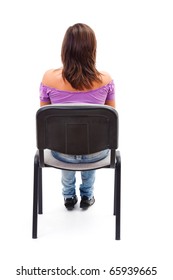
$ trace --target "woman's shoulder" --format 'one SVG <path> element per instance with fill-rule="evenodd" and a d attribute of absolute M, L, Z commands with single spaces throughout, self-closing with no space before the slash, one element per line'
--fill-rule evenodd
<path fill-rule="evenodd" d="M 56 81 L 57 81 L 59 75 L 61 75 L 62 69 L 60 68 L 58 69 L 50 69 L 45 72 L 42 79 L 42 83 L 45 85 L 49 86 L 53 86 L 55 82 Z"/>
<path fill-rule="evenodd" d="M 102 81 L 103 85 L 109 84 L 112 80 L 113 80 L 111 76 L 108 72 L 104 71 L 100 71 Z"/>

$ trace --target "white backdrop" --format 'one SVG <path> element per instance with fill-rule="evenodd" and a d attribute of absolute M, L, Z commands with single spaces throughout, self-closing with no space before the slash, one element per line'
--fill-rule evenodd
<path fill-rule="evenodd" d="M 27 279 L 27 276 L 16 276 L 16 270 L 22 266 L 26 268 L 40 267 L 44 269 L 58 267 L 66 269 L 73 265 L 76 269 L 87 268 L 100 268 L 101 276 L 87 276 L 87 279 L 113 279 L 118 276 L 109 276 L 109 268 L 119 266 L 157 267 L 158 276 L 130 276 L 130 279 L 170 279 L 171 271 L 171 253 L 173 248 L 172 235 L 173 237 L 172 218 L 173 209 L 172 200 L 173 179 L 172 174 L 173 143 L 172 122 L 173 118 L 172 105 L 173 44 L 172 31 L 173 22 L 171 0 L 159 1 L 150 0 L 140 1 L 112 0 L 102 1 L 57 0 L 17 1 L 7 0 L 0 3 L 0 19 L 1 39 L 0 50 L 1 104 L 1 186 L 0 204 L 1 224 L 0 239 L 1 271 L 2 279 Z M 120 148 L 122 160 L 122 241 L 114 241 L 114 219 L 112 215 L 112 199 L 113 179 L 111 171 L 106 170 L 98 171 L 95 189 L 96 204 L 86 212 L 77 211 L 69 212 L 65 211 L 61 194 L 60 172 L 56 170 L 44 170 L 44 215 L 39 218 L 39 239 L 31 240 L 33 164 L 35 149 L 35 113 L 39 106 L 39 85 L 43 74 L 48 68 L 59 68 L 61 43 L 67 27 L 78 22 L 85 22 L 95 30 L 98 43 L 97 63 L 98 69 L 108 71 L 115 81 L 117 109 L 120 117 Z M 63 276 L 42 276 L 42 279 L 64 279 Z M 85 277 L 71 275 L 65 279 L 85 279 Z M 119 279 L 127 279 L 129 276 L 119 276 Z M 29 276 L 34 280 L 40 276 Z"/>

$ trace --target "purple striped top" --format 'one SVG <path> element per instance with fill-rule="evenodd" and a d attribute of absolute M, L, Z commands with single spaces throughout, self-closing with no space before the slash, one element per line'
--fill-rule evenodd
<path fill-rule="evenodd" d="M 99 88 L 87 91 L 67 91 L 61 90 L 47 86 L 42 83 L 41 82 L 40 89 L 40 101 L 46 102 L 50 102 L 51 104 L 62 103 L 84 103 L 101 104 L 105 104 L 106 101 L 110 100 L 114 100 L 115 96 L 115 89 L 114 82 L 112 79 L 112 81 L 105 85 Z"/>

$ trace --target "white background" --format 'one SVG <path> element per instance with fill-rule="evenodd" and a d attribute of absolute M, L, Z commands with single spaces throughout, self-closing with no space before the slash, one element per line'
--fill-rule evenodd
<path fill-rule="evenodd" d="M 30 268 L 36 267 L 47 268 L 68 268 L 72 265 L 78 269 L 85 268 L 100 268 L 101 276 L 41 276 L 41 279 L 116 279 L 172 279 L 172 261 L 173 237 L 172 218 L 173 209 L 172 200 L 173 178 L 172 174 L 173 144 L 172 122 L 173 118 L 172 105 L 173 81 L 173 45 L 172 30 L 173 22 L 171 0 L 119 1 L 114 0 L 100 1 L 59 0 L 13 1 L 7 0 L 0 3 L 0 73 L 1 81 L 0 85 L 1 101 L 0 117 L 1 123 L 1 146 L 0 231 L 1 279 L 38 279 L 40 276 L 16 276 L 16 269 L 21 267 Z M 38 240 L 31 239 L 32 207 L 33 159 L 36 148 L 35 133 L 35 113 L 39 106 L 39 86 L 42 76 L 47 69 L 61 67 L 60 54 L 61 44 L 64 33 L 69 26 L 78 22 L 85 22 L 95 30 L 98 43 L 97 62 L 98 69 L 108 71 L 115 80 L 117 109 L 120 117 L 120 148 L 122 159 L 122 230 L 121 241 L 114 241 L 114 218 L 112 214 L 113 201 L 112 197 L 113 185 L 113 175 L 111 170 L 102 170 L 98 171 L 95 189 L 96 204 L 86 212 L 81 212 L 79 208 L 69 213 L 64 209 L 61 191 L 60 170 L 44 170 L 43 176 L 44 186 L 44 215 L 39 217 Z M 111 276 L 107 273 L 112 266 L 132 266 L 146 267 L 158 266 L 158 276 Z M 107 272 L 103 273 L 104 268 Z"/>

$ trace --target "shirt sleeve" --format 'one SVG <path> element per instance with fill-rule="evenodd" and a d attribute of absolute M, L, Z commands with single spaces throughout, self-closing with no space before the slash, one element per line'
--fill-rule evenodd
<path fill-rule="evenodd" d="M 106 99 L 106 101 L 109 100 L 115 100 L 115 87 L 113 79 L 107 86 L 108 87 L 108 91 Z"/>
<path fill-rule="evenodd" d="M 39 90 L 40 92 L 40 101 L 46 102 L 50 102 L 50 96 L 49 98 L 50 89 L 41 83 L 40 86 Z"/>

